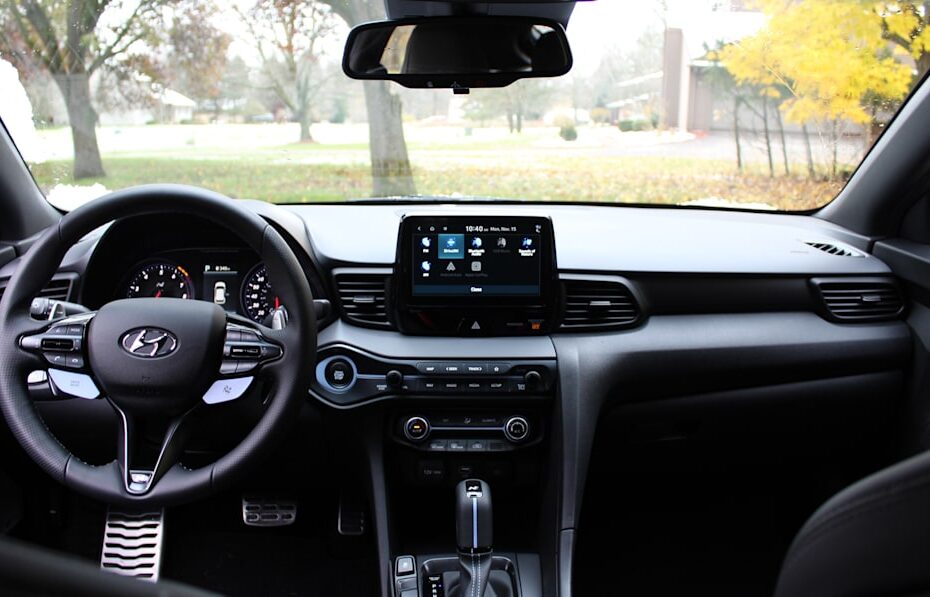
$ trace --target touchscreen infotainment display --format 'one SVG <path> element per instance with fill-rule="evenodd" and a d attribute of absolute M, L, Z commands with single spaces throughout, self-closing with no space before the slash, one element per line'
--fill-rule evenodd
<path fill-rule="evenodd" d="M 546 231 L 538 220 L 527 218 L 503 218 L 499 221 L 489 218 L 441 218 L 434 220 L 418 218 L 408 236 L 411 279 L 411 295 L 417 297 L 539 297 L 542 290 L 542 260 L 546 257 L 544 244 Z"/>

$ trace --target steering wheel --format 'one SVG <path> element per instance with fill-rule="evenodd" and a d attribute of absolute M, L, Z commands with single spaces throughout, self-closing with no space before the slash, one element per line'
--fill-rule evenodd
<path fill-rule="evenodd" d="M 308 388 L 314 366 L 317 325 L 310 286 L 298 260 L 281 235 L 262 218 L 214 192 L 178 185 L 149 185 L 115 192 L 74 210 L 42 234 L 25 255 L 0 300 L 0 408 L 16 439 L 45 472 L 74 490 L 112 504 L 157 507 L 199 498 L 226 486 L 269 453 L 294 419 Z M 53 276 L 67 250 L 87 234 L 117 218 L 165 212 L 208 219 L 229 228 L 260 256 L 290 312 L 287 326 L 274 330 L 228 313 L 211 302 L 165 298 L 122 299 L 105 304 L 100 310 L 56 321 L 40 322 L 30 317 L 30 303 Z M 28 372 L 46 369 L 58 388 L 76 397 L 108 400 L 118 415 L 120 432 L 117 459 L 100 467 L 85 463 L 62 445 L 45 425 L 30 398 L 27 387 Z M 191 470 L 179 462 L 191 430 L 192 413 L 241 397 L 254 383 L 269 391 L 265 409 L 256 425 L 236 447 L 211 465 Z M 139 463 L 135 430 L 150 417 L 170 420 L 154 465 Z"/>

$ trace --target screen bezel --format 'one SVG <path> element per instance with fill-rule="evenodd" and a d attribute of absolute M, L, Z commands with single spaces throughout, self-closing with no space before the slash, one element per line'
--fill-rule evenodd
<path fill-rule="evenodd" d="M 507 214 L 495 215 L 482 214 L 468 215 L 418 215 L 405 215 L 401 221 L 398 237 L 397 262 L 394 270 L 400 274 L 395 283 L 397 300 L 396 305 L 400 310 L 406 307 L 462 307 L 468 309 L 483 309 L 495 307 L 551 307 L 555 302 L 556 279 L 557 275 L 553 229 L 551 219 L 545 216 L 511 215 Z M 538 296 L 511 296 L 489 295 L 481 296 L 413 295 L 413 238 L 418 224 L 452 225 L 475 224 L 499 224 L 503 222 L 516 222 L 529 226 L 540 225 L 540 292 Z"/>

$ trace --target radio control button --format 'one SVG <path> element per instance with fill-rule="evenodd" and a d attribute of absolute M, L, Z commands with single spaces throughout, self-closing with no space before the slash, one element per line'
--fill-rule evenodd
<path fill-rule="evenodd" d="M 434 362 L 422 362 L 417 364 L 417 369 L 420 373 L 429 375 L 436 374 L 440 373 L 440 363 Z"/>
<path fill-rule="evenodd" d="M 492 362 L 487 364 L 487 373 L 494 375 L 503 375 L 507 373 L 511 368 L 511 364 L 504 362 Z"/>
<path fill-rule="evenodd" d="M 439 371 L 440 374 L 449 375 L 459 375 L 463 373 L 465 367 L 462 363 L 452 362 L 445 362 L 440 364 Z"/>
<path fill-rule="evenodd" d="M 482 375 L 488 373 L 488 367 L 486 363 L 463 363 L 464 368 L 463 373 L 470 375 Z"/>

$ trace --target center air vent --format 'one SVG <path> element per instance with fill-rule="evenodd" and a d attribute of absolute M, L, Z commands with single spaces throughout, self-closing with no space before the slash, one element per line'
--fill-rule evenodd
<path fill-rule="evenodd" d="M 806 241 L 805 244 L 830 255 L 845 257 L 863 257 L 863 254 L 851 248 L 835 242 L 826 242 Z"/>
<path fill-rule="evenodd" d="M 640 308 L 630 288 L 618 279 L 608 277 L 587 279 L 562 276 L 562 281 L 565 299 L 565 308 L 560 329 L 566 331 L 594 331 L 630 327 L 639 323 L 641 316 Z"/>
<path fill-rule="evenodd" d="M 823 305 L 830 318 L 840 321 L 866 322 L 892 319 L 901 315 L 904 309 L 904 302 L 898 285 L 892 280 L 885 278 L 846 278 L 842 279 L 816 279 L 811 282 L 820 296 Z"/>
<path fill-rule="evenodd" d="M 386 304 L 386 285 L 391 273 L 369 272 L 344 272 L 336 272 L 334 277 L 342 312 L 347 320 L 359 324 L 371 327 L 391 327 Z"/>

